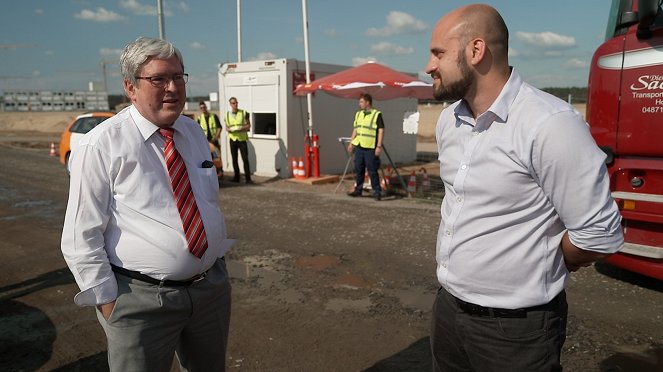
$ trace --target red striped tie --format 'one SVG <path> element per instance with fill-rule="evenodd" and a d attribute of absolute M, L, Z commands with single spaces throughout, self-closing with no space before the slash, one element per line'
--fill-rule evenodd
<path fill-rule="evenodd" d="M 173 137 L 174 129 L 170 128 L 159 129 L 160 134 L 164 137 L 165 141 L 164 155 L 175 199 L 181 218 L 188 245 L 188 250 L 194 255 L 200 259 L 207 248 L 208 244 L 202 221 L 192 190 L 186 167 L 179 153 L 175 147 Z"/>

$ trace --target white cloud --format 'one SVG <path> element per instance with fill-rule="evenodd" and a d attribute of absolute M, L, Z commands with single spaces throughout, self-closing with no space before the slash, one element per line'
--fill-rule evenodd
<path fill-rule="evenodd" d="M 520 56 L 520 52 L 517 50 L 513 48 L 509 47 L 508 53 L 508 57 L 516 57 Z"/>
<path fill-rule="evenodd" d="M 206 46 L 196 41 L 189 43 L 190 48 L 194 50 L 201 50 L 206 49 Z"/>
<path fill-rule="evenodd" d="M 178 3 L 174 5 L 174 8 L 185 12 L 189 12 L 190 10 L 190 8 L 188 4 L 182 1 L 183 2 L 178 2 Z"/>
<path fill-rule="evenodd" d="M 253 61 L 268 60 L 277 58 L 277 57 L 274 53 L 270 52 L 260 52 L 254 57 L 248 59 L 249 61 Z"/>
<path fill-rule="evenodd" d="M 353 57 L 352 60 L 352 66 L 358 66 L 369 62 L 373 62 L 380 63 L 375 57 L 372 57 L 368 56 L 370 57 Z"/>
<path fill-rule="evenodd" d="M 406 47 L 400 46 L 396 44 L 385 42 L 381 42 L 371 46 L 370 51 L 377 54 L 386 55 L 398 55 L 413 54 L 415 50 L 411 47 Z"/>
<path fill-rule="evenodd" d="M 49 55 L 54 55 L 55 53 L 51 50 L 47 50 L 44 52 L 45 54 L 51 56 Z"/>
<path fill-rule="evenodd" d="M 524 44 L 530 46 L 537 48 L 541 48 L 548 49 L 546 48 L 559 49 L 569 49 L 576 46 L 576 41 L 574 37 L 561 35 L 551 32 L 532 33 L 526 32 L 516 32 L 516 38 Z"/>
<path fill-rule="evenodd" d="M 134 15 L 151 16 L 157 15 L 157 7 L 154 5 L 143 4 L 137 0 L 119 0 L 120 7 L 128 11 Z M 163 8 L 163 14 L 166 16 L 173 16 L 172 9 L 188 12 L 190 9 L 189 5 L 184 2 L 175 3 L 168 1 L 164 1 Z M 150 4 L 154 3 L 154 1 L 149 1 Z"/>
<path fill-rule="evenodd" d="M 337 32 L 336 29 L 333 28 L 329 28 L 324 30 L 324 34 L 330 37 L 333 37 L 337 36 Z"/>
<path fill-rule="evenodd" d="M 117 58 L 121 55 L 123 50 L 121 49 L 102 48 L 100 49 L 99 50 L 99 54 L 103 57 L 113 57 Z"/>
<path fill-rule="evenodd" d="M 113 22 L 125 20 L 126 18 L 112 11 L 107 10 L 104 8 L 99 7 L 94 11 L 86 9 L 82 10 L 79 14 L 74 14 L 74 17 L 79 19 L 97 22 Z"/>
<path fill-rule="evenodd" d="M 35 9 L 35 13 L 39 15 L 43 15 L 44 13 L 43 9 Z"/>
<path fill-rule="evenodd" d="M 32 70 L 32 75 L 33 77 L 37 77 L 41 75 L 41 72 L 38 70 L 34 70 L 33 72 Z"/>
<path fill-rule="evenodd" d="M 575 58 L 573 58 L 564 63 L 564 67 L 566 67 L 572 69 L 587 69 L 589 66 L 589 62 Z"/>
<path fill-rule="evenodd" d="M 382 28 L 369 28 L 366 32 L 366 36 L 387 36 L 406 33 L 417 33 L 425 31 L 429 28 L 428 24 L 423 21 L 417 19 L 411 15 L 400 11 L 391 11 L 386 18 L 387 25 Z"/>

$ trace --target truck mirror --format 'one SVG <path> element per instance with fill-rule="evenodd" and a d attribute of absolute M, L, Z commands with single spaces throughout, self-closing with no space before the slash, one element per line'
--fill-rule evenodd
<path fill-rule="evenodd" d="M 638 27 L 636 33 L 637 39 L 647 39 L 652 37 L 652 32 L 650 27 L 654 22 L 659 10 L 659 0 L 638 0 Z"/>

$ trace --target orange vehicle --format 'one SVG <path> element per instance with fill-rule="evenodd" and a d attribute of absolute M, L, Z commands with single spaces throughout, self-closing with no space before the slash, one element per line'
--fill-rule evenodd
<path fill-rule="evenodd" d="M 107 119 L 115 115 L 115 112 L 103 111 L 95 111 L 79 115 L 72 120 L 72 122 L 67 125 L 61 136 L 59 147 L 59 152 L 60 162 L 68 168 L 68 163 L 71 152 L 78 144 L 82 136 Z"/>

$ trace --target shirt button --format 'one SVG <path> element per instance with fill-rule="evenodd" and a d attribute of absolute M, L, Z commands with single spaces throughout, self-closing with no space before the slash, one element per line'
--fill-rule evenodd
<path fill-rule="evenodd" d="M 450 230 L 446 230 L 446 232 L 445 232 L 447 236 L 450 236 L 451 235 L 451 231 Z"/>
<path fill-rule="evenodd" d="M 473 134 L 475 136 L 476 136 L 480 133 L 478 131 L 474 131 Z"/>
<path fill-rule="evenodd" d="M 446 262 L 444 262 L 443 264 L 442 262 L 442 267 L 446 268 L 447 266 Z"/>
<path fill-rule="evenodd" d="M 461 202 L 462 200 L 462 198 L 460 197 L 458 197 L 456 198 L 457 202 Z"/>
<path fill-rule="evenodd" d="M 461 167 L 461 169 L 465 170 L 467 167 L 467 165 L 466 164 L 462 164 Z"/>

